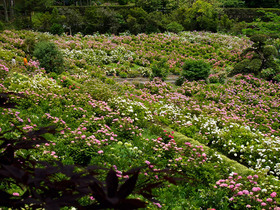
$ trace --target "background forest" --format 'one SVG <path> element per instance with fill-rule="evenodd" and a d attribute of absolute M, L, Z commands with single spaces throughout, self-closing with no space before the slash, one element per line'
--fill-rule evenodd
<path fill-rule="evenodd" d="M 273 0 L 266 1 L 262 0 L 255 1 L 229 0 L 199 0 L 195 1 L 169 0 L 146 0 L 130 1 L 126 0 L 112 1 L 102 1 L 82 0 L 78 1 L 68 0 L 59 1 L 49 0 L 45 1 L 41 0 L 37 1 L 33 0 L 3 0 L 0 6 L 1 12 L 0 29 L 31 29 L 43 32 L 50 32 L 54 34 L 61 34 L 65 32 L 69 34 L 74 34 L 78 32 L 83 34 L 106 33 L 117 34 L 127 32 L 134 34 L 143 33 L 152 33 L 170 31 L 175 33 L 185 30 L 203 30 L 215 32 L 219 31 L 230 32 L 237 34 L 241 33 L 241 29 L 248 27 L 253 28 L 242 21 L 251 22 L 264 16 L 264 11 L 278 14 L 279 0 Z M 271 18 L 265 17 L 264 21 L 271 21 Z M 255 8 L 270 8 L 261 11 Z"/>

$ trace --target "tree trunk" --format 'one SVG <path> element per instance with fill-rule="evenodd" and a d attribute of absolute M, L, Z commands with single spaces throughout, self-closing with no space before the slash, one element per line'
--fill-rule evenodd
<path fill-rule="evenodd" d="M 14 0 L 10 0 L 10 18 L 13 19 L 14 17 L 14 4 L 15 6 Z"/>
<path fill-rule="evenodd" d="M 5 21 L 8 22 L 9 21 L 8 10 L 6 0 L 3 0 L 3 4 L 5 16 Z"/>
<path fill-rule="evenodd" d="M 32 12 L 31 10 L 29 15 L 30 15 L 29 19 L 30 17 L 30 30 L 32 27 Z"/>

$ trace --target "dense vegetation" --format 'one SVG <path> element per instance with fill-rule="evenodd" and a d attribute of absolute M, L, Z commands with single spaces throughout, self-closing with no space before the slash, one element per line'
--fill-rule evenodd
<path fill-rule="evenodd" d="M 70 192 L 80 193 L 67 202 L 66 206 L 87 206 L 99 204 L 100 200 L 95 188 L 86 188 L 86 183 L 99 183 L 102 189 L 102 182 L 91 179 L 80 178 L 81 188 L 76 188 L 75 172 L 94 173 L 86 171 L 92 167 L 113 168 L 119 178 L 136 180 L 132 173 L 121 173 L 135 167 L 148 167 L 149 170 L 141 172 L 137 182 L 144 183 L 148 180 L 155 183 L 160 182 L 160 187 L 146 191 L 154 195 L 141 194 L 136 188 L 129 199 L 139 199 L 145 202 L 152 199 L 146 208 L 181 209 L 216 208 L 216 209 L 275 208 L 279 207 L 279 154 L 279 82 L 267 81 L 250 74 L 246 75 L 239 74 L 231 78 L 227 77 L 237 63 L 242 61 L 242 52 L 253 46 L 254 42 L 245 37 L 240 38 L 228 35 L 206 32 L 194 32 L 123 35 L 96 35 L 55 36 L 48 33 L 25 31 L 6 31 L 2 32 L 0 38 L 1 42 L 0 87 L 1 92 L 21 93 L 21 99 L 11 96 L 9 101 L 17 101 L 16 109 L 1 108 L 0 129 L 2 141 L 1 150 L 6 152 L 7 141 L 12 141 L 15 146 L 17 141 L 23 141 L 40 128 L 55 128 L 56 132 L 39 132 L 49 142 L 38 142 L 34 151 L 21 149 L 15 153 L 15 158 L 27 158 L 32 163 L 36 160 L 54 164 L 58 161 L 63 165 L 51 165 L 57 174 L 55 177 L 38 177 L 52 187 L 54 182 L 60 186 L 71 181 L 72 188 L 61 189 L 55 188 L 59 193 L 55 195 L 44 194 L 44 199 L 48 198 L 56 199 L 56 205 L 65 206 L 65 197 Z M 6 179 L 8 173 L 0 166 L 1 181 L 0 188 L 10 200 L 33 202 L 28 196 L 33 197 L 40 206 L 43 198 L 32 193 L 34 189 L 19 181 L 25 178 Z M 205 81 L 184 81 L 179 88 L 163 81 L 154 74 L 182 74 L 199 64 L 210 73 L 209 78 Z M 49 42 L 57 47 L 49 51 L 55 52 L 48 56 L 62 55 L 64 62 L 54 64 L 64 69 L 62 73 L 50 69 L 44 69 L 38 60 L 43 53 L 36 53 L 40 49 L 49 49 Z M 116 83 L 112 78 L 125 74 L 132 76 L 146 76 L 154 79 L 144 84 L 138 83 Z M 178 172 L 182 179 L 176 185 L 166 182 L 172 180 L 159 172 L 167 169 Z M 101 181 L 106 179 L 105 174 L 99 171 L 95 174 Z M 23 58 L 28 53 L 28 65 L 23 66 Z M 12 65 L 11 60 L 15 56 L 17 65 Z M 71 165 L 80 165 L 74 172 Z M 28 168 L 27 174 L 32 176 L 33 172 Z M 47 189 L 40 185 L 44 193 Z M 9 172 L 11 178 L 15 173 Z M 276 40 L 265 40 L 272 43 Z M 115 75 L 109 79 L 108 75 Z M 116 177 L 111 173 L 110 177 Z"/>
<path fill-rule="evenodd" d="M 10 29 L 31 29 L 60 35 L 64 32 L 71 34 L 80 32 L 83 34 L 104 33 L 117 34 L 125 32 L 129 32 L 133 34 L 144 33 L 155 33 L 168 31 L 176 33 L 185 30 L 200 30 L 229 32 L 234 34 L 247 33 L 251 33 L 258 31 L 259 27 L 263 28 L 267 28 L 271 31 L 277 31 L 279 23 L 273 16 L 268 17 L 257 9 L 261 7 L 278 8 L 279 2 L 275 0 L 265 1 L 219 0 L 178 1 L 168 0 L 143 0 L 135 2 L 121 0 L 117 2 L 88 1 L 52 1 L 24 0 L 20 1 L 6 0 L 3 5 L 4 15 L 0 21 L 0 30 L 5 28 Z M 238 21 L 246 20 L 251 22 L 255 19 L 258 23 L 253 24 L 239 23 Z M 279 15 L 279 10 L 275 9 L 265 10 Z M 249 7 L 257 7 L 251 10 L 241 10 Z M 249 28 L 246 32 L 240 29 Z M 274 23 L 266 23 L 269 21 Z"/>
<path fill-rule="evenodd" d="M 7 1 L 3 3 L 4 15 L 0 24 L 0 208 L 90 209 L 95 208 L 132 209 L 136 208 L 159 209 L 280 209 L 280 164 L 279 160 L 280 138 L 280 32 L 280 19 L 278 7 L 279 0 L 199 0 L 195 1 L 143 0 L 94 1 L 90 0 L 37 0 Z M 133 82 L 117 82 L 121 78 L 136 78 Z M 172 84 L 164 81 L 171 77 L 178 79 Z M 24 56 L 29 61 L 25 65 Z M 266 9 L 255 7 L 271 7 Z"/>

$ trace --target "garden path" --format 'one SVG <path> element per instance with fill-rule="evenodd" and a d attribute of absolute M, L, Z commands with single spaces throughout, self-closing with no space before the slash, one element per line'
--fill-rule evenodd
<path fill-rule="evenodd" d="M 142 83 L 142 84 L 146 82 L 150 81 L 150 79 L 146 77 L 142 77 L 128 78 L 112 77 L 108 77 L 111 78 L 118 82 L 122 82 L 127 81 L 131 83 Z M 170 83 L 175 84 L 175 82 L 179 77 L 179 75 L 170 75 L 166 78 L 165 82 L 169 82 Z"/>

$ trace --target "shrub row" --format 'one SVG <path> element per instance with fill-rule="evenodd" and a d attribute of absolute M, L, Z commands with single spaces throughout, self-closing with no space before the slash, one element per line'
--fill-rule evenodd
<path fill-rule="evenodd" d="M 231 19 L 238 19 L 238 21 L 242 21 L 251 22 L 257 18 L 264 15 L 260 11 L 260 8 L 224 8 L 223 10 L 226 15 Z M 266 12 L 270 12 L 280 15 L 280 9 L 274 8 L 261 8 L 261 10 L 262 10 Z"/>

